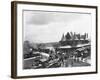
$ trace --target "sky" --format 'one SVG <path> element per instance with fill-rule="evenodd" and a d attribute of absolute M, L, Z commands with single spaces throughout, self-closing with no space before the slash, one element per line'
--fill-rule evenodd
<path fill-rule="evenodd" d="M 68 32 L 74 32 L 78 33 L 83 34 L 86 32 L 90 37 L 91 31 L 91 14 L 87 13 L 88 14 L 84 13 L 80 13 L 64 12 L 53 12 L 47 11 L 49 12 L 45 11 L 23 11 L 23 31 L 24 41 L 28 40 L 28 41 L 32 42 L 41 43 L 56 42 L 61 40 L 62 35 L 67 33 Z"/>

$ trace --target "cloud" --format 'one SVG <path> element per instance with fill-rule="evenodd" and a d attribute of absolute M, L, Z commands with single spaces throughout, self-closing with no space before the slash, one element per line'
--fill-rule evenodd
<path fill-rule="evenodd" d="M 46 14 L 38 13 L 40 14 L 35 14 L 29 17 L 31 18 L 26 22 L 29 24 L 42 25 L 49 24 L 51 19 L 50 19 L 49 15 L 44 15 Z"/>
<path fill-rule="evenodd" d="M 57 23 L 62 22 L 67 22 L 65 23 L 71 22 L 75 20 L 76 20 L 81 17 L 82 14 L 74 13 L 69 13 L 65 12 L 67 13 L 62 12 L 58 13 L 60 12 L 53 12 L 39 11 L 24 11 L 24 16 L 26 21 L 24 22 L 29 25 L 31 24 L 38 25 L 44 25 L 54 22 L 59 22 Z"/>

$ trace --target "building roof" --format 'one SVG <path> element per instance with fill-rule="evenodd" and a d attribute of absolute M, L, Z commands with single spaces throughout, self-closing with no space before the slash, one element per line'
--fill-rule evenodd
<path fill-rule="evenodd" d="M 70 46 L 62 46 L 58 47 L 63 49 L 64 48 L 73 48 Z"/>
<path fill-rule="evenodd" d="M 86 44 L 79 44 L 75 47 L 82 47 L 90 45 L 90 43 Z"/>

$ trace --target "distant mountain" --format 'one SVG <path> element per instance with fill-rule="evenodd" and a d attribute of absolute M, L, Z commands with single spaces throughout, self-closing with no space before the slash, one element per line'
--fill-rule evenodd
<path fill-rule="evenodd" d="M 58 42 L 50 42 L 48 43 L 40 43 L 41 45 L 45 45 L 45 47 L 56 47 L 60 45 L 60 43 Z"/>
<path fill-rule="evenodd" d="M 54 42 L 42 43 L 36 43 L 32 42 L 34 43 L 30 43 L 30 46 L 34 48 L 41 48 L 52 47 L 56 47 L 60 46 L 60 43 L 58 42 Z"/>

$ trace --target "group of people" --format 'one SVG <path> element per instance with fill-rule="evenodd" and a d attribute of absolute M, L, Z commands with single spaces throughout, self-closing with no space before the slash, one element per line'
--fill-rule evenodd
<path fill-rule="evenodd" d="M 84 62 L 87 58 L 88 57 L 90 56 L 90 49 L 85 49 L 81 51 L 80 52 L 77 48 L 76 50 L 67 52 L 62 50 L 50 50 L 49 53 L 46 54 L 50 54 L 49 55 L 46 61 L 42 61 L 38 59 L 36 62 L 37 64 L 37 66 L 41 64 L 41 67 L 39 67 L 40 69 L 42 67 L 43 68 L 48 68 L 55 67 L 53 68 L 58 67 L 66 67 L 70 65 L 73 65 L 74 62 L 79 62 L 80 61 Z"/>
<path fill-rule="evenodd" d="M 76 60 L 74 61 L 80 61 L 84 62 L 88 59 L 86 58 L 90 58 L 90 49 L 85 49 L 81 51 L 77 50 L 74 52 L 74 56 L 72 57 Z"/>

